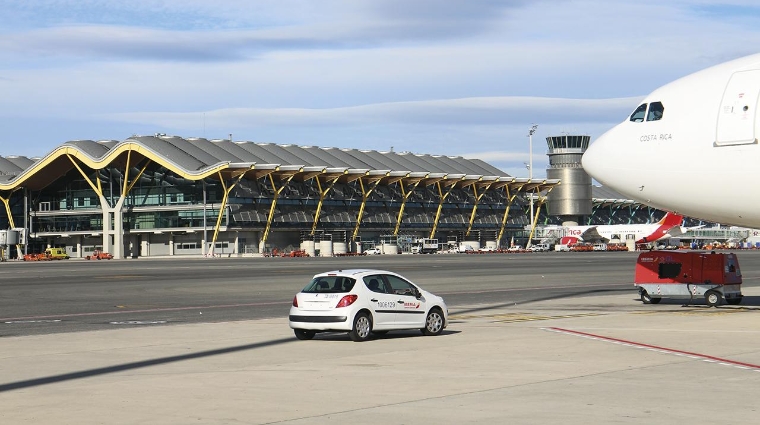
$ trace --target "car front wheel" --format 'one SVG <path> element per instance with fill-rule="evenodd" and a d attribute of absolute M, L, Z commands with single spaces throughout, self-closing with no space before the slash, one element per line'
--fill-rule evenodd
<path fill-rule="evenodd" d="M 352 329 L 349 333 L 350 338 L 355 342 L 359 342 L 366 341 L 369 337 L 371 333 L 372 329 L 372 322 L 370 318 L 366 313 L 360 312 L 355 316 Z"/>
<path fill-rule="evenodd" d="M 425 323 L 425 327 L 421 330 L 424 335 L 431 336 L 439 335 L 442 333 L 444 325 L 444 320 L 443 315 L 438 308 L 433 308 L 428 312 Z"/>

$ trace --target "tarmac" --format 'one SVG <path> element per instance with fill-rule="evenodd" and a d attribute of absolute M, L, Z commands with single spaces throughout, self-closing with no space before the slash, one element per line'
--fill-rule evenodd
<path fill-rule="evenodd" d="M 361 343 L 351 342 L 345 334 L 321 334 L 311 341 L 296 341 L 284 317 L 276 319 L 166 326 L 151 326 L 102 331 L 0 338 L 0 422 L 4 424 L 237 424 L 550 424 L 676 424 L 744 424 L 757 422 L 756 394 L 760 393 L 760 305 L 707 307 L 702 303 L 684 308 L 679 301 L 642 306 L 633 290 L 628 294 L 567 298 L 494 309 L 484 305 L 451 311 L 450 324 L 442 336 L 426 338 L 417 331 L 396 332 Z M 760 288 L 744 288 L 744 294 L 755 300 Z"/>

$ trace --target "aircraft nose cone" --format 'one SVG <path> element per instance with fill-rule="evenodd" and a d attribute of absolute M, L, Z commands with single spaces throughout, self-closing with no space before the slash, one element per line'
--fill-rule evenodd
<path fill-rule="evenodd" d="M 604 175 L 605 164 L 609 164 L 611 160 L 608 150 L 608 144 L 609 144 L 604 135 L 603 135 L 590 145 L 582 156 L 582 165 L 585 171 L 595 179 L 601 182 L 605 182 Z"/>

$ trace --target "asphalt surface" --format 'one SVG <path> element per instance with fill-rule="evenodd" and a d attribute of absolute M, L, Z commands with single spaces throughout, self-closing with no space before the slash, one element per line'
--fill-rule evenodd
<path fill-rule="evenodd" d="M 0 423 L 19 424 L 208 424 L 421 424 L 563 423 L 744 424 L 757 422 L 756 393 L 760 391 L 760 252 L 739 252 L 744 279 L 745 301 L 739 306 L 705 307 L 703 299 L 685 307 L 682 300 L 666 299 L 658 305 L 642 305 L 632 285 L 634 253 L 578 253 L 453 255 L 307 259 L 163 259 L 102 262 L 0 263 Z M 287 309 L 292 297 L 314 273 L 340 267 L 369 267 L 396 270 L 430 290 L 446 296 L 451 313 L 449 326 L 440 337 L 423 337 L 419 331 L 392 332 L 363 343 L 352 343 L 345 333 L 324 333 L 309 341 L 298 341 L 287 326 Z"/>
<path fill-rule="evenodd" d="M 431 292 L 444 296 L 451 309 L 467 306 L 473 311 L 501 306 L 513 306 L 548 299 L 618 292 L 631 293 L 635 253 L 602 253 L 449 254 L 314 258 L 187 258 L 85 261 L 75 259 L 50 262 L 20 262 L 0 264 L 0 336 L 11 336 L 84 331 L 130 326 L 156 326 L 286 317 L 293 296 L 317 273 L 329 270 L 355 268 L 376 268 L 398 272 Z"/>

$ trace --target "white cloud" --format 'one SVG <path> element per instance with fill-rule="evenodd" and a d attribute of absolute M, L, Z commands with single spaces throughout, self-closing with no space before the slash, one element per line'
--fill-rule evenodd
<path fill-rule="evenodd" d="M 566 131 L 596 136 L 628 115 L 640 97 L 669 81 L 712 64 L 753 52 L 760 43 L 760 28 L 756 28 L 757 6 L 749 0 L 729 2 L 744 9 L 698 0 L 615 2 L 596 0 L 563 1 L 367 0 L 312 0 L 253 1 L 159 0 L 134 2 L 35 0 L 4 5 L 4 25 L 0 32 L 0 126 L 0 155 L 19 154 L 33 146 L 40 155 L 71 138 L 118 139 L 136 133 L 166 132 L 184 136 L 226 137 L 283 143 L 365 148 L 378 148 L 481 157 L 514 174 L 526 175 L 527 129 L 532 122 L 541 125 L 534 139 L 534 171 L 544 168 L 543 138 Z"/>

